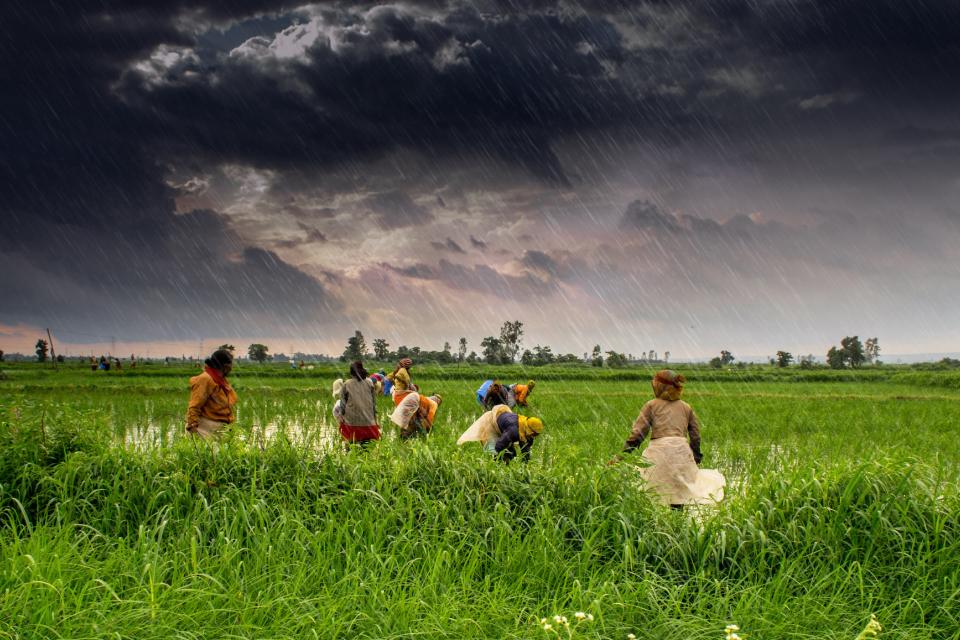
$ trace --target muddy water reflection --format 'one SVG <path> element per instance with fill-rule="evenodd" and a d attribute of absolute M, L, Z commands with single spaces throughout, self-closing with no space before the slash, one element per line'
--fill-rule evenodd
<path fill-rule="evenodd" d="M 237 409 L 237 421 L 228 427 L 227 436 L 261 449 L 280 441 L 285 441 L 296 447 L 323 450 L 342 446 L 338 428 L 332 416 L 332 401 L 306 397 L 261 397 L 246 399 Z M 148 401 L 136 404 L 126 400 L 109 407 L 110 418 L 116 429 L 118 440 L 126 447 L 140 450 L 156 447 L 170 446 L 174 441 L 185 436 L 185 418 L 182 407 Z"/>

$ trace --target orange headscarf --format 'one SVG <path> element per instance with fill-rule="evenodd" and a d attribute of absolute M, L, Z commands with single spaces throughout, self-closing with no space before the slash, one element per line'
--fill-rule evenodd
<path fill-rule="evenodd" d="M 680 399 L 685 381 L 685 377 L 671 370 L 664 369 L 657 372 L 652 381 L 652 386 L 655 398 L 671 401 L 675 401 Z"/>

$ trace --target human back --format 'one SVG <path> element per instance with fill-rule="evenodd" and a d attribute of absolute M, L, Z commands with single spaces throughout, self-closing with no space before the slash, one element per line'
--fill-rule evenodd
<path fill-rule="evenodd" d="M 692 407 L 683 400 L 669 400 L 662 398 L 655 398 L 648 401 L 641 410 L 641 414 L 645 416 L 651 425 L 651 439 L 656 439 L 664 437 L 687 437 L 689 424 L 694 420 Z"/>
<path fill-rule="evenodd" d="M 373 382 L 368 378 L 361 380 L 352 377 L 344 381 L 341 391 L 341 397 L 344 401 L 343 406 L 343 421 L 349 425 L 376 425 L 376 403 L 375 388 Z"/>

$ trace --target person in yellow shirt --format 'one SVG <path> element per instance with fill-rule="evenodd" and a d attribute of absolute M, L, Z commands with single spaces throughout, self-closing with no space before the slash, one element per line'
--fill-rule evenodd
<path fill-rule="evenodd" d="M 228 350 L 217 350 L 205 362 L 205 367 L 202 373 L 190 379 L 191 393 L 187 413 L 186 432 L 205 438 L 218 437 L 226 426 L 235 420 L 234 408 L 237 402 L 237 394 L 226 379 L 232 370 L 233 358 Z"/>
<path fill-rule="evenodd" d="M 393 397 L 395 405 L 398 405 L 406 394 L 405 392 L 416 390 L 416 386 L 412 383 L 409 371 L 413 365 L 412 359 L 408 358 L 402 358 L 393 372 L 387 375 L 392 384 L 391 394 Z"/>

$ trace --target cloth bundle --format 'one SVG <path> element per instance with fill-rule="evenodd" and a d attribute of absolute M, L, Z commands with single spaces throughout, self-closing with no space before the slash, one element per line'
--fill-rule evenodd
<path fill-rule="evenodd" d="M 711 469 L 700 469 L 695 462 L 687 439 L 682 437 L 661 437 L 650 441 L 641 457 L 652 465 L 640 470 L 640 474 L 651 489 L 656 492 L 664 505 L 687 504 L 707 504 L 721 501 L 724 495 L 725 479 L 721 472 Z"/>

